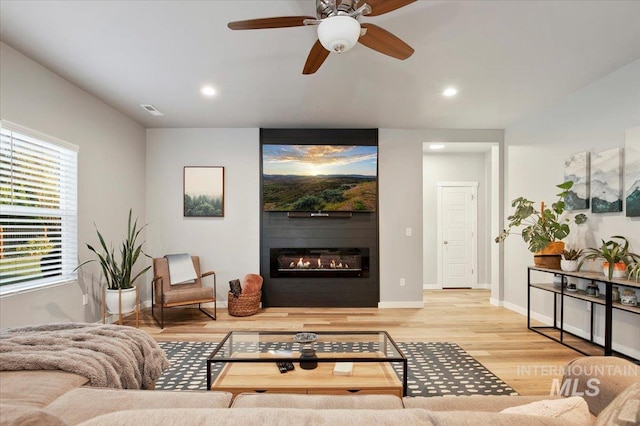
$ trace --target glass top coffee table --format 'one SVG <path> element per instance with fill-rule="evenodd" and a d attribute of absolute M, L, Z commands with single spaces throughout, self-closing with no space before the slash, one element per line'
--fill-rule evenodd
<path fill-rule="evenodd" d="M 313 393 L 337 394 L 348 393 L 390 393 L 401 397 L 407 395 L 407 358 L 386 331 L 328 331 L 310 332 L 258 331 L 254 332 L 232 331 L 227 334 L 207 359 L 207 389 L 231 392 L 235 395 L 244 392 Z M 290 361 L 294 369 L 282 373 L 277 364 Z M 214 378 L 214 370 L 220 371 Z"/>

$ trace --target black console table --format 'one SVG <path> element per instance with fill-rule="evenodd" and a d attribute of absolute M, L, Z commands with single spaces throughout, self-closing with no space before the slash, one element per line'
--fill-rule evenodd
<path fill-rule="evenodd" d="M 609 279 L 601 273 L 593 272 L 573 272 L 529 266 L 528 270 L 527 319 L 527 328 L 573 349 L 585 355 L 593 355 L 593 354 L 566 341 L 565 337 L 566 333 L 576 338 L 602 348 L 604 356 L 619 355 L 638 362 L 639 360 L 629 355 L 613 351 L 612 346 L 612 334 L 613 310 L 617 309 L 640 315 L 640 306 L 623 305 L 619 302 L 614 302 L 612 296 L 613 285 L 623 288 L 640 289 L 640 282 L 624 279 Z M 586 339 L 564 330 L 564 303 L 565 297 L 587 301 L 590 305 L 591 311 L 590 338 Z M 531 326 L 531 288 L 554 293 L 553 320 L 553 326 Z M 572 277 L 589 281 L 594 284 L 601 283 L 605 286 L 605 295 L 594 296 L 588 295 L 585 290 L 580 289 L 574 292 L 568 291 L 564 285 L 557 286 L 552 282 L 555 275 L 561 276 L 564 283 L 564 277 Z M 604 307 L 604 345 L 600 345 L 594 341 L 594 305 Z M 531 280 L 532 270 L 552 274 L 550 282 L 533 283 Z"/>

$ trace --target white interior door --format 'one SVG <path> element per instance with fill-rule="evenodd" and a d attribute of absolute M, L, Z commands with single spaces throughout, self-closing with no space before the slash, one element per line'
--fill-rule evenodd
<path fill-rule="evenodd" d="M 438 185 L 439 223 L 438 241 L 439 247 L 438 251 L 439 262 L 438 275 L 442 288 L 474 288 L 477 283 L 477 244 L 476 240 L 477 230 L 477 182 L 457 183 L 449 182 Z"/>

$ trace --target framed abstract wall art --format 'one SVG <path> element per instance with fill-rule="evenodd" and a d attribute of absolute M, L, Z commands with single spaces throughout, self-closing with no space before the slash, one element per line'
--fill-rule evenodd
<path fill-rule="evenodd" d="M 625 162 L 625 176 L 624 180 L 626 213 L 626 217 L 635 217 L 640 216 L 640 125 L 626 131 Z"/>
<path fill-rule="evenodd" d="M 566 210 L 575 210 L 588 209 L 590 201 L 589 193 L 590 185 L 589 179 L 590 175 L 590 153 L 587 151 L 573 154 L 565 162 L 565 166 L 564 181 L 572 181 L 573 185 L 569 193 L 565 198 L 565 206 Z"/>
<path fill-rule="evenodd" d="M 622 164 L 622 148 L 614 148 L 593 154 L 591 168 L 591 204 L 593 213 L 622 212 L 622 176 L 621 172 Z"/>
<path fill-rule="evenodd" d="M 183 183 L 184 217 L 224 217 L 224 167 L 192 166 L 184 166 Z"/>

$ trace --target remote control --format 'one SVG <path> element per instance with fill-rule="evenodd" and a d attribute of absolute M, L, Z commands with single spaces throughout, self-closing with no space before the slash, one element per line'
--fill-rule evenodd
<path fill-rule="evenodd" d="M 277 365 L 279 370 L 281 373 L 285 373 L 294 369 L 294 366 L 292 362 L 288 362 L 284 361 L 286 362 L 276 362 L 276 366 Z"/>

